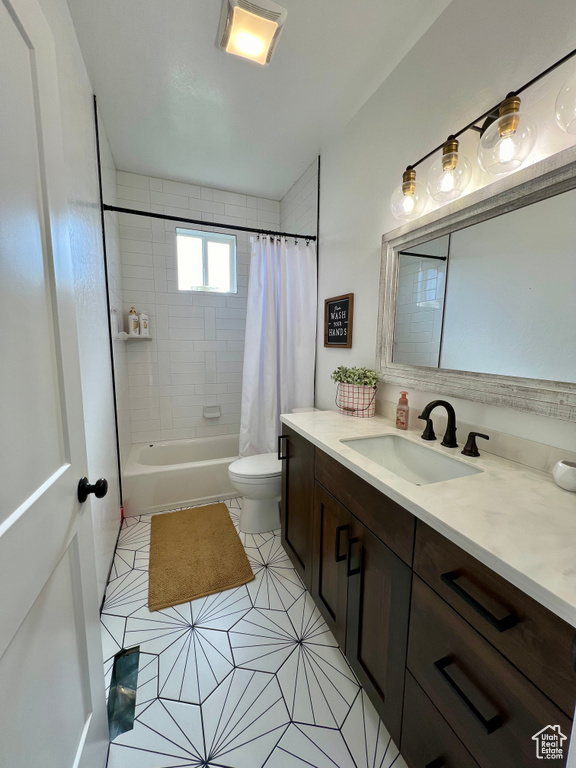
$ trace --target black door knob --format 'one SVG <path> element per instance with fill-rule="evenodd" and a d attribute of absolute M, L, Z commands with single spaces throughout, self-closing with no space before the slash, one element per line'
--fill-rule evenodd
<path fill-rule="evenodd" d="M 108 487 L 108 481 L 103 478 L 98 479 L 95 484 L 91 485 L 86 477 L 85 477 L 80 480 L 78 485 L 77 496 L 80 503 L 84 503 L 87 499 L 89 494 L 93 494 L 98 498 L 102 498 L 107 495 Z"/>

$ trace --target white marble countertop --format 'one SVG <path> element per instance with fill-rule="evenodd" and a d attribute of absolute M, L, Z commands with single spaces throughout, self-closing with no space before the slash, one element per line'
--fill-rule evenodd
<path fill-rule="evenodd" d="M 364 419 L 345 416 L 333 410 L 282 415 L 282 421 L 322 450 L 432 527 L 576 628 L 576 494 L 565 491 L 556 486 L 551 476 L 508 460 L 484 453 L 478 458 L 462 457 L 463 436 L 459 437 L 460 446 L 457 450 L 440 446 L 441 437 L 431 444 L 420 440 L 421 430 L 399 431 L 391 421 L 378 417 Z M 476 475 L 420 486 L 408 482 L 340 442 L 344 438 L 398 434 L 431 450 L 447 454 L 483 470 Z"/>

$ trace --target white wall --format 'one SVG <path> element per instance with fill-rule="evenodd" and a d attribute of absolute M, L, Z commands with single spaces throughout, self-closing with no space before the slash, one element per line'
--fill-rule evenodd
<path fill-rule="evenodd" d="M 103 596 L 120 521 L 118 478 L 105 288 L 95 143 L 92 91 L 65 0 L 39 0 L 55 38 L 63 125 L 70 223 L 71 249 L 74 267 L 82 388 L 85 417 L 89 479 L 93 482 L 100 477 L 107 477 L 109 484 L 108 496 L 100 500 L 91 497 L 99 595 Z"/>
<path fill-rule="evenodd" d="M 131 433 L 127 353 L 127 344 L 119 338 L 113 338 L 114 370 L 118 425 L 118 438 L 122 470 L 124 469 L 132 442 Z M 124 307 L 122 270 L 120 254 L 119 214 L 107 211 L 105 215 L 106 247 L 110 312 L 115 312 L 119 329 L 122 322 Z M 103 131 L 102 123 L 100 120 L 100 146 L 102 173 L 103 197 L 105 203 L 112 205 L 117 204 L 116 191 L 116 168 L 106 135 Z"/>
<path fill-rule="evenodd" d="M 523 83 L 573 48 L 576 22 L 572 0 L 557 0 L 553 4 L 530 0 L 486 1 L 454 0 L 446 10 L 350 122 L 340 136 L 322 148 L 322 187 L 320 210 L 319 329 L 323 324 L 322 310 L 325 297 L 355 292 L 354 340 L 352 350 L 324 349 L 320 332 L 317 365 L 317 407 L 333 409 L 334 387 L 329 374 L 338 364 L 374 366 L 375 353 L 381 235 L 398 226 L 389 209 L 390 196 L 400 181 L 405 166 L 430 150 L 451 133 L 503 98 L 507 92 Z M 575 428 L 572 424 L 451 398 L 460 417 L 471 423 L 567 448 L 574 445 Z M 569 145 L 574 140 L 556 127 L 551 110 L 556 92 L 575 64 L 547 79 L 523 99 L 526 107 L 532 102 L 536 113 L 540 110 L 540 137 L 534 159 Z M 433 393 L 411 393 L 411 406 L 419 407 L 432 399 Z M 477 135 L 469 132 L 462 142 L 462 149 L 473 156 Z M 397 401 L 397 387 L 383 386 L 381 396 Z M 476 169 L 470 190 L 490 180 Z M 425 179 L 425 167 L 418 170 L 419 178 Z"/>
<path fill-rule="evenodd" d="M 239 433 L 242 372 L 251 234 L 235 230 L 220 230 L 237 236 L 237 270 L 238 292 L 234 295 L 182 292 L 177 288 L 175 222 L 156 220 L 120 213 L 120 244 L 123 278 L 124 317 L 132 306 L 149 314 L 152 342 L 126 341 L 128 363 L 131 436 L 133 443 Z M 210 221 L 278 230 L 280 222 L 280 202 L 272 200 L 118 171 L 117 197 L 119 206 L 197 219 L 206 222 L 205 230 L 210 230 Z M 204 405 L 221 405 L 221 418 L 205 419 L 202 414 Z"/>
<path fill-rule="evenodd" d="M 290 232 L 298 234 L 316 234 L 317 230 L 318 198 L 318 158 L 316 158 L 280 201 L 280 231 Z"/>

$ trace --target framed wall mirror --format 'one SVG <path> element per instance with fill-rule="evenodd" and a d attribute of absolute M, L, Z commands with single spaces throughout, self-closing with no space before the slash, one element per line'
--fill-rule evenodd
<path fill-rule="evenodd" d="M 378 346 L 378 370 L 384 381 L 576 422 L 576 148 L 572 148 L 482 189 L 383 237 Z"/>

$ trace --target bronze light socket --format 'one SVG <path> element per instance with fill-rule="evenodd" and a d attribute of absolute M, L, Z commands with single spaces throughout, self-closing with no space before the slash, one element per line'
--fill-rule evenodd
<path fill-rule="evenodd" d="M 407 168 L 403 175 L 402 191 L 404 195 L 413 195 L 415 192 L 416 171 L 411 168 Z"/>
<path fill-rule="evenodd" d="M 456 167 L 458 159 L 458 154 L 459 143 L 457 139 L 449 138 L 442 147 L 442 167 L 444 171 L 454 170 Z"/>
<path fill-rule="evenodd" d="M 498 126 L 498 130 L 500 137 L 508 136 L 515 133 L 519 124 L 519 118 L 518 113 L 520 109 L 521 99 L 513 93 L 502 102 L 499 108 L 499 118 L 504 118 Z"/>

